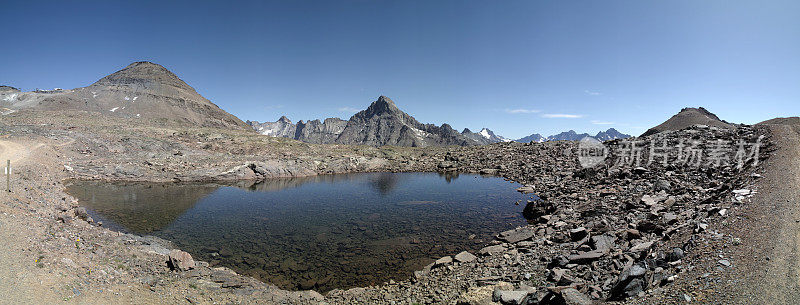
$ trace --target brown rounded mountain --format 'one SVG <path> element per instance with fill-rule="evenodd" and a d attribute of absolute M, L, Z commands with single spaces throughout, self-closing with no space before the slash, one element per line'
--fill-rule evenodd
<path fill-rule="evenodd" d="M 56 90 L 13 93 L 0 93 L 3 106 L 13 109 L 28 109 L 48 111 L 80 110 L 127 118 L 167 120 L 193 126 L 248 129 L 248 125 L 236 117 L 225 111 L 199 94 L 189 85 L 163 66 L 150 62 L 133 62 L 123 69 L 101 79 L 89 86 L 68 90 Z"/>
<path fill-rule="evenodd" d="M 680 112 L 661 124 L 650 129 L 640 136 L 646 136 L 666 131 L 675 131 L 684 129 L 696 125 L 703 125 L 721 128 L 733 128 L 732 125 L 720 119 L 714 114 L 702 107 L 697 108 L 683 108 Z"/>

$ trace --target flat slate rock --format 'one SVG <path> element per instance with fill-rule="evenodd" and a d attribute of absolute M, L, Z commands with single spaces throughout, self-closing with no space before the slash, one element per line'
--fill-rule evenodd
<path fill-rule="evenodd" d="M 494 246 L 489 246 L 482 248 L 479 252 L 479 254 L 484 255 L 492 255 L 503 252 L 506 248 L 501 245 L 492 245 Z"/>
<path fill-rule="evenodd" d="M 592 251 L 579 253 L 580 254 L 569 255 L 568 259 L 571 263 L 584 264 L 599 259 L 605 255 L 603 251 L 597 250 Z"/>
<path fill-rule="evenodd" d="M 522 241 L 527 240 L 535 236 L 536 232 L 534 228 L 530 227 L 523 227 L 516 229 L 510 230 L 500 233 L 498 238 L 503 241 L 510 243 L 516 243 Z"/>

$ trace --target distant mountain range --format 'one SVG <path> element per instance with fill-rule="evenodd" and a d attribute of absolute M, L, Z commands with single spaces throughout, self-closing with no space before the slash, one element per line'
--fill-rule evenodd
<path fill-rule="evenodd" d="M 496 135 L 495 133 L 487 128 L 482 128 L 479 132 L 475 133 L 471 132 L 471 129 L 466 128 L 460 133 L 468 138 L 473 140 L 482 145 L 495 143 L 502 142 L 509 142 L 513 140 L 500 136 Z"/>
<path fill-rule="evenodd" d="M 561 140 L 576 141 L 580 140 L 586 137 L 591 137 L 601 141 L 628 138 L 632 136 L 621 133 L 613 128 L 607 129 L 609 130 L 598 132 L 594 137 L 587 133 L 578 134 L 573 130 L 571 130 L 547 137 L 544 137 L 539 134 L 533 134 L 520 139 L 514 140 L 517 142 L 521 142 L 525 143 L 532 142 L 559 141 Z"/>
<path fill-rule="evenodd" d="M 475 133 L 466 127 L 460 134 L 446 123 L 439 126 L 421 123 L 398 108 L 392 100 L 382 95 L 366 109 L 355 114 L 347 121 L 337 118 L 328 118 L 324 120 L 300 121 L 296 124 L 284 116 L 274 122 L 247 121 L 246 123 L 261 134 L 276 137 L 283 137 L 318 144 L 342 144 L 378 146 L 387 145 L 420 147 L 450 145 L 484 145 L 501 142 L 539 142 L 565 140 L 576 141 L 586 137 L 592 137 L 602 141 L 630 137 L 630 135 L 623 134 L 612 128 L 598 133 L 594 136 L 585 133 L 579 134 L 572 130 L 548 137 L 534 134 L 515 141 L 498 135 L 488 128 L 483 128 Z"/>

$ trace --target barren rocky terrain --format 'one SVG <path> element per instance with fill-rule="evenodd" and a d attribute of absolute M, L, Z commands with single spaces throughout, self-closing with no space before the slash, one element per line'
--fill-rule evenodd
<path fill-rule="evenodd" d="M 594 169 L 583 169 L 578 162 L 579 143 L 564 141 L 540 143 L 499 143 L 485 146 L 409 148 L 309 144 L 287 139 L 262 136 L 248 130 L 193 128 L 167 122 L 117 118 L 77 111 L 44 112 L 23 110 L 2 116 L 1 159 L 12 161 L 12 192 L 1 192 L 0 233 L 7 247 L 0 255 L 0 294 L 7 303 L 181 303 L 392 304 L 526 304 L 614 302 L 642 304 L 663 303 L 767 303 L 790 304 L 797 300 L 798 276 L 797 146 L 798 126 L 789 121 L 733 128 L 698 127 L 641 138 L 640 165 L 626 153 L 629 142 L 617 140 L 606 143 L 620 158 L 610 158 Z M 432 263 L 408 280 L 372 287 L 332 291 L 324 295 L 311 291 L 284 291 L 221 267 L 212 268 L 160 239 L 113 232 L 94 222 L 76 200 L 64 193 L 63 179 L 90 179 L 163 182 L 256 180 L 280 177 L 370 171 L 413 171 L 474 172 L 502 176 L 527 186 L 519 190 L 539 196 L 526 203 L 525 214 L 531 225 L 502 233 L 478 253 L 453 253 Z M 650 163 L 650 145 L 674 144 L 682 139 L 702 140 L 705 149 L 712 149 L 717 140 L 755 142 L 763 135 L 759 157 L 743 155 L 741 169 L 733 152 L 724 164 L 711 159 L 693 160 L 684 155 L 683 163 L 660 162 L 667 159 L 681 160 L 679 155 L 655 156 Z"/>

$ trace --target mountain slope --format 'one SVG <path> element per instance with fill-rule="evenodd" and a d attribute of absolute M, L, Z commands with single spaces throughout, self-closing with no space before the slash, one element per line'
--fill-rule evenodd
<path fill-rule="evenodd" d="M 0 91 L 0 103 L 12 109 L 57 110 L 79 110 L 100 113 L 110 116 L 145 119 L 163 119 L 193 126 L 232 128 L 247 128 L 248 125 L 203 97 L 177 76 L 162 66 L 151 62 L 135 62 L 121 70 L 109 75 L 86 87 L 67 90 L 38 91 L 17 93 L 12 91 Z"/>
<path fill-rule="evenodd" d="M 716 115 L 701 107 L 697 108 L 683 108 L 680 112 L 661 124 L 652 128 L 651 128 L 641 135 L 646 136 L 666 131 L 674 131 L 684 129 L 696 125 L 704 125 L 728 129 L 733 127 L 732 125 L 719 119 Z"/>

